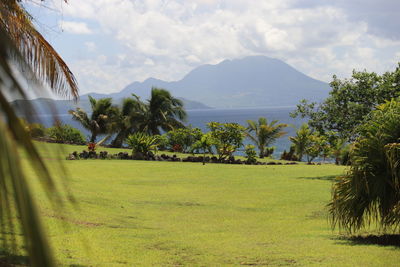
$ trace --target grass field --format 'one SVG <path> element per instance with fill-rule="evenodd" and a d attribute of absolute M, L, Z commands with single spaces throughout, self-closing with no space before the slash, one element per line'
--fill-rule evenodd
<path fill-rule="evenodd" d="M 115 160 L 91 160 L 69 161 L 64 160 L 63 165 L 68 171 L 69 187 L 78 201 L 77 208 L 67 204 L 62 215 L 56 213 L 46 201 L 36 182 L 38 205 L 58 260 L 62 266 L 280 266 L 399 266 L 400 250 L 398 246 L 380 245 L 347 238 L 330 228 L 325 207 L 329 199 L 332 179 L 343 172 L 345 168 L 332 165 L 310 166 L 304 165 L 284 166 L 258 166 L 211 164 L 203 166 L 199 163 L 129 161 Z M 38 144 L 43 156 L 52 170 L 60 169 L 56 158 L 62 158 L 71 151 L 84 149 L 76 146 L 63 146 L 64 154 L 54 154 L 55 144 Z M 369 233 L 376 234 L 373 228 Z"/>

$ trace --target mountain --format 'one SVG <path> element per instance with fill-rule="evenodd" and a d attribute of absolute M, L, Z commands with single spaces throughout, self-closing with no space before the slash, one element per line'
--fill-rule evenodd
<path fill-rule="evenodd" d="M 90 103 L 87 95 L 81 97 L 79 101 L 75 103 L 74 101 L 70 100 L 57 100 L 46 98 L 40 98 L 32 100 L 16 100 L 12 102 L 13 107 L 21 114 L 27 114 L 23 111 L 28 111 L 27 107 L 32 106 L 34 109 L 36 115 L 57 114 L 67 114 L 69 110 L 79 107 L 89 112 L 91 111 Z M 183 98 L 180 98 L 183 102 L 186 110 L 210 109 L 211 108 L 199 102 L 195 101 L 188 100 Z M 109 97 L 108 95 L 94 94 L 93 93 L 93 97 L 98 98 Z M 121 98 L 119 99 L 113 99 L 113 103 L 118 104 L 120 103 Z"/>
<path fill-rule="evenodd" d="M 174 96 L 197 101 L 216 108 L 231 108 L 265 106 L 294 106 L 303 98 L 315 101 L 320 101 L 328 96 L 329 88 L 328 84 L 312 78 L 298 71 L 289 65 L 280 60 L 261 56 L 250 56 L 241 59 L 227 60 L 215 65 L 203 65 L 194 69 L 185 76 L 179 81 L 168 82 L 157 79 L 150 78 L 142 82 L 134 82 L 126 87 L 120 92 L 107 95 L 89 94 L 95 97 L 111 97 L 118 99 L 129 96 L 133 93 L 145 99 L 148 98 L 152 86 L 164 88 L 170 91 Z"/>

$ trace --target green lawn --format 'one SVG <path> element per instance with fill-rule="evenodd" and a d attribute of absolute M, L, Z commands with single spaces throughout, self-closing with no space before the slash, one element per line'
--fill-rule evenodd
<path fill-rule="evenodd" d="M 331 231 L 327 218 L 326 205 L 330 197 L 330 189 L 333 177 L 342 173 L 345 168 L 331 165 L 311 166 L 304 165 L 258 166 L 188 163 L 109 160 L 92 160 L 62 161 L 68 172 L 69 187 L 78 201 L 78 206 L 74 208 L 67 204 L 63 215 L 56 214 L 45 200 L 44 194 L 37 188 L 37 195 L 42 217 L 48 230 L 58 261 L 65 266 L 238 266 L 242 265 L 281 266 L 399 266 L 400 247 L 360 243 L 345 238 L 336 231 Z M 81 151 L 83 147 L 63 146 L 63 154 L 54 154 L 55 145 L 38 144 L 46 161 L 53 170 L 60 169 L 56 158 L 63 158 L 68 153 L 75 150 Z"/>

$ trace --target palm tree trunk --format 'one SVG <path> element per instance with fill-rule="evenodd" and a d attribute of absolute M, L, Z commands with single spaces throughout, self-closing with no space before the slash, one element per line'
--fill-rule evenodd
<path fill-rule="evenodd" d="M 259 156 L 260 158 L 264 158 L 264 154 L 265 154 L 264 150 L 264 146 L 260 146 L 259 149 Z"/>
<path fill-rule="evenodd" d="M 111 145 L 112 147 L 116 147 L 118 148 L 122 147 L 123 142 L 126 137 L 126 132 L 125 130 L 121 130 L 117 135 L 113 141 L 112 141 Z"/>
<path fill-rule="evenodd" d="M 90 141 L 91 143 L 95 143 L 97 137 L 97 133 L 93 132 L 91 136 Z"/>

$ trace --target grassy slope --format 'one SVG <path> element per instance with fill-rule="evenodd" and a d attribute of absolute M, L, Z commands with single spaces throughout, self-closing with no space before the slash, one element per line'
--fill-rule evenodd
<path fill-rule="evenodd" d="M 70 186 L 79 202 L 79 209 L 67 209 L 67 215 L 61 218 L 53 212 L 45 202 L 43 194 L 37 192 L 42 216 L 48 226 L 57 257 L 66 266 L 76 264 L 91 266 L 176 265 L 199 266 L 250 265 L 343 266 L 396 266 L 400 254 L 398 248 L 373 245 L 360 245 L 347 240 L 339 239 L 339 234 L 330 230 L 326 214 L 325 206 L 330 196 L 331 177 L 343 173 L 343 168 L 331 165 L 313 166 L 302 165 L 290 166 L 251 166 L 210 164 L 203 166 L 197 163 L 126 161 L 114 160 L 64 161 L 69 172 Z M 54 145 L 40 144 L 44 157 L 53 169 L 59 168 L 53 159 L 65 156 L 52 153 Z M 82 149 L 71 146 L 64 146 L 64 152 Z M 68 231 L 59 223 L 67 221 Z"/>

